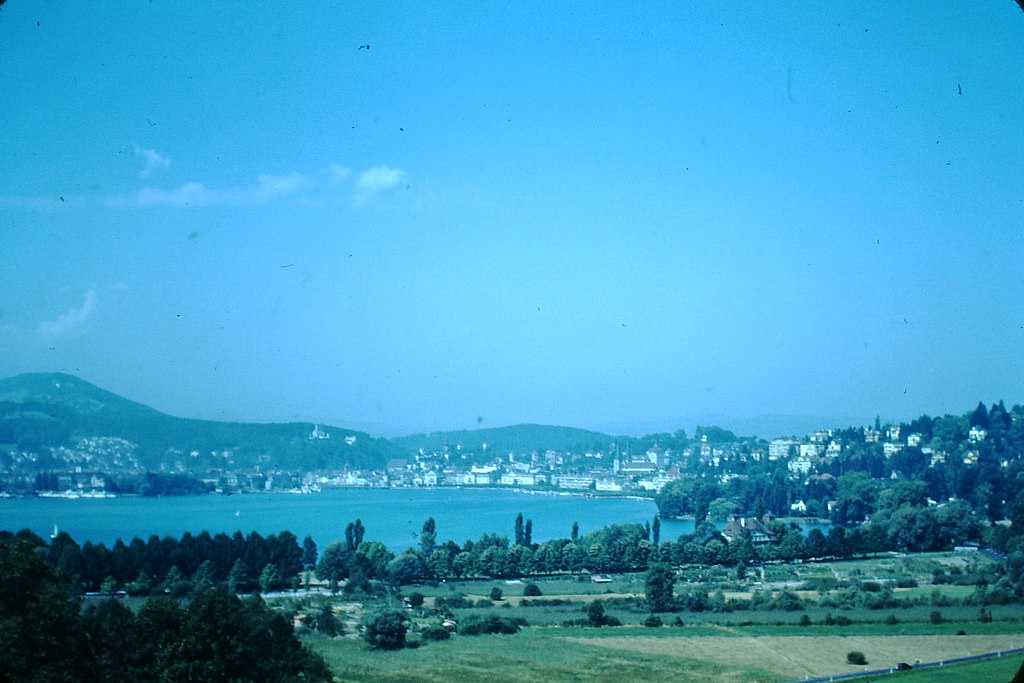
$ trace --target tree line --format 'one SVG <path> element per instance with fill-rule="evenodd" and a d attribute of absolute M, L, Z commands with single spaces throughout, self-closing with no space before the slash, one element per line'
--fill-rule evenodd
<path fill-rule="evenodd" d="M 303 647 L 293 634 L 291 622 L 283 615 L 270 610 L 257 595 L 243 600 L 225 590 L 211 587 L 194 594 L 187 606 L 168 596 L 150 598 L 135 612 L 114 598 L 82 606 L 75 583 L 55 566 L 38 537 L 4 535 L 0 540 L 0 680 L 25 681 L 79 681 L 83 682 L 232 680 L 237 681 L 332 681 L 332 675 L 322 658 Z"/>
<path fill-rule="evenodd" d="M 119 539 L 109 548 L 103 543 L 86 542 L 80 545 L 66 532 L 60 532 L 47 544 L 36 535 L 24 531 L 18 533 L 43 548 L 47 559 L 56 569 L 70 578 L 81 591 L 125 590 L 134 595 L 167 593 L 178 596 L 214 585 L 221 585 L 233 592 L 269 591 L 297 587 L 302 569 L 310 569 L 316 564 L 317 550 L 315 542 L 308 535 L 300 546 L 296 536 L 289 531 L 263 536 L 256 532 L 212 535 L 205 531 L 197 535 L 186 533 L 179 538 L 151 536 L 145 541 L 137 537 L 126 543 Z"/>

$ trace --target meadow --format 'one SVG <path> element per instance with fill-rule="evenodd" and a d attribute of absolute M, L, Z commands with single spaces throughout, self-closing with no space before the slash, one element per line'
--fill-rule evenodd
<path fill-rule="evenodd" d="M 989 561 L 981 556 L 938 553 L 814 564 L 772 565 L 743 580 L 713 567 L 683 570 L 683 578 L 701 579 L 701 583 L 677 583 L 676 596 L 695 589 L 749 603 L 751 596 L 789 591 L 800 594 L 799 608 L 773 609 L 747 607 L 674 611 L 651 615 L 644 598 L 645 574 L 614 575 L 597 584 L 588 576 L 535 577 L 518 581 L 464 581 L 402 587 L 412 647 L 390 652 L 369 649 L 360 634 L 362 618 L 382 608 L 402 606 L 399 596 L 392 594 L 357 600 L 325 597 L 343 624 L 346 634 L 332 639 L 310 632 L 306 641 L 323 655 L 340 681 L 566 681 L 657 680 L 782 682 L 894 667 L 902 661 L 911 665 L 1024 647 L 1024 627 L 1019 604 L 977 606 L 966 599 L 975 588 L 934 578 L 946 575 L 964 576 L 987 567 Z M 1020 654 L 999 659 L 898 674 L 901 681 L 1009 681 L 1024 659 Z M 455 633 L 449 640 L 427 641 L 420 634 L 445 615 L 462 624 L 484 614 L 505 617 L 527 624 L 515 634 L 471 636 Z M 877 609 L 849 600 L 850 583 L 878 582 L 901 601 L 899 605 Z M 599 599 L 607 615 L 620 621 L 620 627 L 587 627 L 587 607 Z M 849 665 L 847 655 L 854 650 L 865 654 L 867 666 Z M 523 595 L 530 582 L 541 595 Z"/>

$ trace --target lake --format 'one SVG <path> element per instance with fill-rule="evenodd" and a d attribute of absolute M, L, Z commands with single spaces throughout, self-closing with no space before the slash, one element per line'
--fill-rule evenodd
<path fill-rule="evenodd" d="M 90 541 L 111 544 L 119 538 L 127 541 L 136 536 L 144 539 L 152 535 L 180 537 L 183 533 L 253 531 L 264 535 L 289 530 L 301 539 L 311 535 L 321 549 L 344 536 L 345 525 L 359 518 L 366 528 L 365 540 L 381 541 L 395 552 L 418 545 L 419 532 L 428 516 L 435 519 L 438 542 L 475 540 L 487 532 L 514 538 L 514 520 L 519 512 L 532 521 L 533 542 L 569 537 L 573 521 L 578 522 L 581 536 L 610 524 L 651 522 L 658 511 L 652 500 L 629 498 L 587 498 L 582 496 L 531 493 L 498 489 L 331 489 L 304 495 L 281 493 L 192 496 L 159 498 L 121 497 L 110 499 L 0 498 L 0 529 L 16 531 L 26 527 L 47 538 L 55 525 L 79 542 Z M 692 520 L 662 522 L 662 541 L 693 531 Z"/>

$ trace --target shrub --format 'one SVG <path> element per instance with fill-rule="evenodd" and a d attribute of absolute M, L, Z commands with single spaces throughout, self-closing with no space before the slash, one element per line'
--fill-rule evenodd
<path fill-rule="evenodd" d="M 316 617 L 314 622 L 316 630 L 332 637 L 343 633 L 343 629 L 342 625 L 334 615 L 333 610 L 330 604 L 324 604 L 320 612 Z"/>
<path fill-rule="evenodd" d="M 483 598 L 485 599 L 480 599 L 475 602 L 473 606 L 475 607 L 482 608 L 493 607 L 494 605 L 493 601 L 489 599 Z"/>
<path fill-rule="evenodd" d="M 930 622 L 934 624 L 940 624 L 943 622 L 943 618 L 941 612 L 937 610 L 934 610 L 930 613 L 929 618 Z"/>
<path fill-rule="evenodd" d="M 394 650 L 404 648 L 406 641 L 407 624 L 405 615 L 400 610 L 384 610 L 373 615 L 366 620 L 365 638 L 368 644 L 375 649 Z"/>
<path fill-rule="evenodd" d="M 523 596 L 530 597 L 534 597 L 541 596 L 542 592 L 538 585 L 534 583 L 529 583 L 524 586 L 523 592 Z"/>
<path fill-rule="evenodd" d="M 492 601 L 498 601 L 502 600 L 503 596 L 503 591 L 498 587 L 496 586 L 491 588 L 489 596 Z"/>
<path fill-rule="evenodd" d="M 532 600 L 524 599 L 519 602 L 520 606 L 525 607 L 548 607 L 572 604 L 573 601 L 567 599 L 551 598 L 549 599 L 538 599 Z"/>
<path fill-rule="evenodd" d="M 422 606 L 424 602 L 424 597 L 422 593 L 418 592 L 414 592 L 409 595 L 408 600 L 410 606 L 414 608 L 418 608 Z"/>
<path fill-rule="evenodd" d="M 858 651 L 852 651 L 847 654 L 846 660 L 848 664 L 855 665 L 866 665 L 867 661 L 865 656 L 862 652 Z"/>
<path fill-rule="evenodd" d="M 654 628 L 661 627 L 663 624 L 661 618 L 656 615 L 651 614 L 643 622 L 644 626 Z"/>
<path fill-rule="evenodd" d="M 489 615 L 485 617 L 472 616 L 459 630 L 462 635 L 475 635 L 499 633 L 504 634 L 512 634 L 517 632 L 521 625 L 525 625 L 525 620 L 519 619 L 511 619 L 507 617 L 500 617 L 496 615 Z"/>
<path fill-rule="evenodd" d="M 460 608 L 468 608 L 473 606 L 469 600 L 460 595 L 461 596 L 441 597 L 435 598 L 435 605 L 438 609 L 447 608 L 455 609 Z"/>
<path fill-rule="evenodd" d="M 913 588 L 918 586 L 918 582 L 914 578 L 910 577 L 902 577 L 896 580 L 896 586 L 900 588 Z"/>
<path fill-rule="evenodd" d="M 811 622 L 809 615 L 803 614 L 799 621 L 799 625 L 803 627 L 810 626 Z"/>
<path fill-rule="evenodd" d="M 891 614 L 886 617 L 885 622 L 886 625 L 895 625 L 899 623 L 899 621 L 895 614 Z"/>
<path fill-rule="evenodd" d="M 451 634 L 450 634 L 449 630 L 439 625 L 430 625 L 423 629 L 421 633 L 422 639 L 425 641 L 439 641 L 449 639 Z"/>

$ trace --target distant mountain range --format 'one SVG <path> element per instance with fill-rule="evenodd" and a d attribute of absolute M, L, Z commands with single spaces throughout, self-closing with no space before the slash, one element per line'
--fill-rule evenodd
<path fill-rule="evenodd" d="M 504 427 L 413 434 L 390 439 L 376 438 L 358 430 L 301 422 L 279 423 L 247 423 L 177 418 L 112 393 L 66 373 L 31 373 L 0 380 L 0 458 L 5 451 L 49 452 L 51 448 L 61 449 L 63 463 L 54 461 L 53 466 L 81 461 L 94 468 L 111 467 L 160 470 L 244 469 L 258 466 L 262 469 L 309 470 L 349 468 L 383 469 L 389 459 L 405 457 L 422 449 L 435 452 L 447 446 L 480 453 L 485 448 L 493 452 L 548 450 L 568 451 L 603 450 L 617 438 L 613 433 L 635 436 L 685 430 L 691 438 L 697 425 L 724 427 L 741 436 L 769 437 L 807 434 L 815 429 L 868 424 L 865 418 L 766 416 L 746 420 L 721 416 L 680 417 L 672 422 L 612 425 L 608 432 L 547 425 L 525 424 Z"/>

